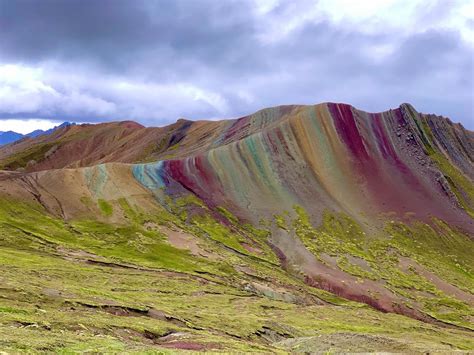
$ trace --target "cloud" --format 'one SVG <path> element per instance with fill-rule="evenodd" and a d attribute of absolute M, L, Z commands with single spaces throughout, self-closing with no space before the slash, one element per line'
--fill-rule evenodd
<path fill-rule="evenodd" d="M 70 0 L 18 1 L 0 0 L 0 118 L 32 117 L 90 122 L 109 120 L 132 119 L 148 125 L 163 125 L 181 117 L 196 119 L 240 116 L 267 106 L 294 103 L 315 103 L 325 101 L 347 102 L 366 110 L 378 111 L 397 106 L 402 102 L 411 102 L 421 111 L 443 114 L 474 129 L 472 99 L 474 70 L 473 66 L 472 19 L 465 11 L 469 5 L 462 1 L 398 0 L 358 1 L 355 9 L 353 1 L 344 0 L 287 2 L 277 0 L 219 1 L 205 0 L 197 2 L 181 1 Z"/>
<path fill-rule="evenodd" d="M 36 115 L 52 119 L 71 119 L 79 121 L 91 122 L 106 119 L 138 119 L 159 120 L 168 115 L 178 116 L 182 113 L 208 115 L 214 112 L 223 113 L 229 111 L 227 101 L 220 94 L 186 83 L 162 84 L 158 83 L 141 81 L 119 76 L 102 77 L 98 82 L 91 82 L 89 76 L 76 75 L 50 68 L 48 69 L 10 65 L 0 66 L 0 98 L 0 111 L 7 117 L 18 117 Z"/>
<path fill-rule="evenodd" d="M 11 65 L 0 66 L 0 78 L 2 79 L 0 83 L 0 111 L 7 115 L 15 116 L 32 113 L 41 113 L 45 117 L 58 115 L 67 116 L 77 115 L 84 116 L 90 115 L 97 116 L 103 116 L 115 112 L 115 105 L 99 97 L 95 97 L 85 93 L 76 91 L 74 88 L 66 92 L 60 92 L 49 83 L 43 79 L 44 74 L 42 68 L 35 68 Z"/>
<path fill-rule="evenodd" d="M 26 134 L 31 132 L 37 129 L 47 130 L 54 127 L 59 125 L 60 122 L 42 119 L 26 118 L 21 119 L 10 119 L 0 120 L 0 131 L 4 132 L 7 131 L 13 131 L 19 133 Z"/>

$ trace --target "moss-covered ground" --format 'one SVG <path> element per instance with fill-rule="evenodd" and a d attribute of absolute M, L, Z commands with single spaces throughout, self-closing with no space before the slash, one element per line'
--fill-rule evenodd
<path fill-rule="evenodd" d="M 354 336 L 370 337 L 370 350 L 407 352 L 473 350 L 472 332 L 462 328 L 436 326 L 398 315 L 381 313 L 363 304 L 348 301 L 307 285 L 299 278 L 285 272 L 267 242 L 270 231 L 243 224 L 223 207 L 211 213 L 198 199 L 186 198 L 169 202 L 169 208 L 145 212 L 124 199 L 116 201 L 97 201 L 105 217 L 119 210 L 126 217 L 121 225 L 98 222 L 92 219 L 65 221 L 46 214 L 40 206 L 2 199 L 0 203 L 0 350 L 7 352 L 102 353 L 165 353 L 185 350 L 227 352 L 284 352 L 307 348 L 318 351 L 344 351 L 336 344 L 348 344 Z M 387 238 L 368 238 L 356 223 L 346 217 L 327 213 L 321 226 L 312 226 L 304 210 L 295 206 L 298 217 L 291 222 L 279 217 L 278 224 L 289 230 L 294 230 L 315 255 L 334 255 L 340 268 L 359 277 L 385 280 L 387 286 L 401 293 L 407 293 L 407 303 L 416 294 L 426 311 L 442 320 L 467 327 L 473 311 L 463 303 L 444 294 L 416 271 L 404 271 L 397 265 L 403 256 L 411 259 L 468 292 L 472 291 L 472 261 L 469 254 L 470 240 L 439 222 L 435 228 L 424 225 L 406 226 L 394 223 L 387 226 Z M 184 232 L 195 237 L 201 249 L 213 257 L 196 256 L 189 250 L 173 246 L 158 226 Z M 367 267 L 354 263 L 355 257 L 366 261 Z M 420 242 L 427 247 L 420 252 Z M 317 341 L 328 337 L 328 342 Z"/>
<path fill-rule="evenodd" d="M 337 266 L 342 270 L 361 279 L 368 279 L 377 281 L 402 298 L 407 306 L 420 309 L 430 316 L 442 321 L 473 329 L 474 309 L 467 299 L 461 300 L 449 294 L 452 284 L 472 300 L 474 285 L 474 259 L 472 253 L 473 242 L 468 236 L 451 228 L 440 220 L 434 220 L 432 225 L 416 222 L 409 225 L 393 221 L 387 223 L 385 229 L 380 235 L 367 236 L 361 225 L 343 214 L 324 213 L 322 225 L 316 228 L 310 223 L 310 219 L 305 210 L 295 205 L 296 218 L 291 222 L 295 232 L 298 236 L 320 261 L 327 262 L 324 255 L 337 259 Z M 443 282 L 436 285 L 433 281 L 434 277 L 442 279 Z M 277 226 L 282 222 L 276 221 Z"/>

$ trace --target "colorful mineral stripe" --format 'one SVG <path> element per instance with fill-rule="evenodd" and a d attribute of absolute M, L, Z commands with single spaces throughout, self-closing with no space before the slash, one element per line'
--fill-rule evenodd
<path fill-rule="evenodd" d="M 195 194 L 211 206 L 228 205 L 236 206 L 234 213 L 250 217 L 271 214 L 279 210 L 291 210 L 294 203 L 303 206 L 309 211 L 317 215 L 325 208 L 344 212 L 362 219 L 382 213 L 392 213 L 401 218 L 407 215 L 424 220 L 436 216 L 460 225 L 466 225 L 467 214 L 452 207 L 455 202 L 446 203 L 446 192 L 437 179 L 437 172 L 426 151 L 438 145 L 443 146 L 443 157 L 450 159 L 450 151 L 460 150 L 452 145 L 457 141 L 444 139 L 437 130 L 428 140 L 419 128 L 427 118 L 419 114 L 410 106 L 405 104 L 396 109 L 381 113 L 372 114 L 357 110 L 350 105 L 329 103 L 312 106 L 286 106 L 265 110 L 237 120 L 225 126 L 209 149 L 188 157 L 161 161 L 157 163 L 134 165 L 133 170 L 135 178 L 148 189 L 180 187 Z"/>

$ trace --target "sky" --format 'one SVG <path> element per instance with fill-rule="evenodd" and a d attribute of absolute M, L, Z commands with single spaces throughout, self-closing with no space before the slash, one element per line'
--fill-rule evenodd
<path fill-rule="evenodd" d="M 266 107 L 287 104 L 314 104 L 327 101 L 348 103 L 366 111 L 377 112 L 397 107 L 404 102 L 412 103 L 418 111 L 446 116 L 474 131 L 474 0 L 315 0 L 311 1 L 255 0 L 14 0 L 0 0 L 0 131 L 13 130 L 25 133 L 39 128 L 46 129 L 64 121 L 91 122 L 134 120 L 148 126 L 162 126 L 180 119 L 216 119 L 240 117 Z"/>

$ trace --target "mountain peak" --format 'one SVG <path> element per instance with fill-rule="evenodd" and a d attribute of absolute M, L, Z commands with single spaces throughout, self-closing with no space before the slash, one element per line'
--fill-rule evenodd
<path fill-rule="evenodd" d="M 0 146 L 14 142 L 24 137 L 23 136 L 22 134 L 9 130 L 11 131 L 1 132 L 0 133 Z"/>

